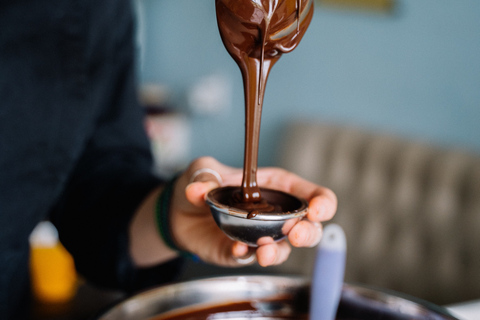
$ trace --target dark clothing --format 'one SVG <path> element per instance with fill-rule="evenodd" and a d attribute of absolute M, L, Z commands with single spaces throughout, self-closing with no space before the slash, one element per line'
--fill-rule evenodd
<path fill-rule="evenodd" d="M 141 201 L 160 181 L 151 174 L 151 160 L 148 141 L 143 130 L 142 113 L 136 98 L 132 14 L 129 0 L 0 0 L 0 314 L 2 319 L 13 318 L 28 283 L 28 236 L 39 221 L 51 218 L 59 230 L 61 240 L 74 257 L 79 272 L 98 285 L 122 288 L 130 291 L 170 280 L 178 261 L 147 270 L 135 270 L 127 250 L 127 226 L 135 209 Z"/>

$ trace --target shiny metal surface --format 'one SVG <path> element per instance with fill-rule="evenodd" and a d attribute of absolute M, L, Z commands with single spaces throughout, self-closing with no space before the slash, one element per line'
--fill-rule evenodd
<path fill-rule="evenodd" d="M 262 189 L 262 194 L 265 198 L 286 199 L 297 204 L 294 210 L 289 210 L 289 212 L 277 213 L 268 213 L 258 212 L 254 218 L 247 218 L 249 212 L 244 210 L 227 206 L 224 202 L 218 201 L 218 197 L 216 197 L 216 193 L 226 190 L 231 191 L 240 188 L 234 187 L 223 187 L 211 191 L 207 196 L 206 201 L 217 224 L 222 230 L 226 234 L 232 239 L 247 243 L 249 246 L 256 247 L 258 239 L 265 237 L 271 237 L 276 241 L 283 239 L 288 230 L 293 226 L 293 222 L 304 217 L 307 213 L 308 205 L 306 201 L 280 191 L 266 189 Z M 292 221 L 291 226 L 287 222 Z"/>
<path fill-rule="evenodd" d="M 177 310 L 186 307 L 216 305 L 248 300 L 256 303 L 259 309 L 270 310 L 277 310 L 285 307 L 265 300 L 285 295 L 291 303 L 287 307 L 292 316 L 308 313 L 310 284 L 309 280 L 300 277 L 262 276 L 231 276 L 198 280 L 164 286 L 144 292 L 125 300 L 98 317 L 97 320 L 144 320 L 151 319 L 168 311 Z M 346 320 L 456 320 L 443 308 L 408 297 L 403 297 L 398 294 L 365 287 L 348 284 L 344 284 L 342 295 L 336 319 Z M 255 319 L 277 319 L 273 316 L 263 316 Z"/>

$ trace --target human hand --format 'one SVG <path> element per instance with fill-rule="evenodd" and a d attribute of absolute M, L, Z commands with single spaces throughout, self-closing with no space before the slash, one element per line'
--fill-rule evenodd
<path fill-rule="evenodd" d="M 216 224 L 205 201 L 206 194 L 211 190 L 220 186 L 231 185 L 237 186 L 241 184 L 242 176 L 242 170 L 223 165 L 211 157 L 203 157 L 194 161 L 178 179 L 175 186 L 171 206 L 171 232 L 178 246 L 182 249 L 193 253 L 205 262 L 225 266 L 241 266 L 237 259 L 248 255 L 249 250 L 255 250 L 256 257 L 260 266 L 267 266 L 281 264 L 287 259 L 291 251 L 290 244 L 296 247 L 309 247 L 317 245 L 321 239 L 322 231 L 321 222 L 331 219 L 335 213 L 337 205 L 336 195 L 330 190 L 312 183 L 288 171 L 278 168 L 260 168 L 257 173 L 257 181 L 260 186 L 283 191 L 306 199 L 309 203 L 308 212 L 306 218 L 297 222 L 290 230 L 287 236 L 289 241 L 274 242 L 271 238 L 262 238 L 257 249 L 249 248 L 246 244 L 229 239 Z M 202 174 L 195 175 L 204 167 L 217 172 L 219 176 L 204 169 Z"/>

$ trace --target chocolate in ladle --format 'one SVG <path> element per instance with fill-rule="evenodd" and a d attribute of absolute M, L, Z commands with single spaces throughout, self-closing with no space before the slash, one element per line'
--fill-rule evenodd
<path fill-rule="evenodd" d="M 262 109 L 266 83 L 270 70 L 282 55 L 291 51 L 298 45 L 306 30 L 313 16 L 313 0 L 216 0 L 216 10 L 218 26 L 222 40 L 227 50 L 239 66 L 243 79 L 245 99 L 245 143 L 243 177 L 241 193 L 231 199 L 234 206 L 254 213 L 256 209 L 266 213 L 276 209 L 262 198 L 260 189 L 257 183 L 257 166 L 260 128 Z"/>

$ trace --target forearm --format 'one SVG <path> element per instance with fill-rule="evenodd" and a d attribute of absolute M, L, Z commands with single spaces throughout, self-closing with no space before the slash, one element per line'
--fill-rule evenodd
<path fill-rule="evenodd" d="M 162 239 L 158 230 L 155 214 L 156 203 L 162 188 L 160 187 L 152 191 L 141 204 L 137 210 L 129 226 L 129 248 L 132 259 L 137 267 L 148 267 L 162 263 L 172 259 L 178 256 L 176 252 L 169 248 Z"/>

